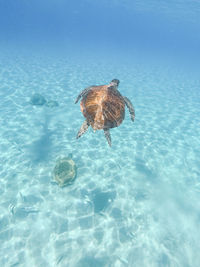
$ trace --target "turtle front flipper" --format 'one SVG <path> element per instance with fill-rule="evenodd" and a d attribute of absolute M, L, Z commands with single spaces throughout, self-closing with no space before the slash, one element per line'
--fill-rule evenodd
<path fill-rule="evenodd" d="M 126 105 L 129 110 L 129 112 L 131 116 L 131 120 L 134 121 L 135 117 L 135 111 L 133 106 L 131 102 L 127 97 L 123 97 Z"/>
<path fill-rule="evenodd" d="M 89 90 L 93 87 L 95 86 L 91 86 L 87 88 L 86 88 L 80 93 L 76 99 L 75 104 L 80 100 L 80 98 L 87 94 Z"/>
<path fill-rule="evenodd" d="M 109 129 L 104 129 L 104 133 L 106 138 L 109 145 L 110 147 L 111 145 L 111 137 Z"/>
<path fill-rule="evenodd" d="M 85 120 L 82 125 L 76 137 L 77 139 L 83 135 L 87 130 L 90 125 L 89 124 L 87 121 L 88 120 Z"/>

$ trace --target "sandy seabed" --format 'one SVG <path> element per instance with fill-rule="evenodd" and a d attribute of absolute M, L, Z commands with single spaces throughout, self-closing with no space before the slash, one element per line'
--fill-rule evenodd
<path fill-rule="evenodd" d="M 73 266 L 77 267 L 94 266 L 139 266 L 200 266 L 199 241 L 200 197 L 200 145 L 199 130 L 200 122 L 199 111 L 200 95 L 199 87 L 200 81 L 182 73 L 176 74 L 171 69 L 148 68 L 138 65 L 120 65 L 74 61 L 65 57 L 55 60 L 44 57 L 11 57 L 8 61 L 1 55 L 0 72 L 0 97 L 1 101 L 0 138 L 0 241 L 1 245 L 0 256 L 0 266 L 51 266 Z M 125 120 L 121 126 L 111 130 L 112 148 L 109 147 L 102 131 L 94 133 L 91 129 L 77 141 L 75 137 L 84 119 L 80 111 L 79 105 L 74 105 L 74 101 L 81 90 L 90 85 L 107 83 L 117 77 L 120 81 L 119 91 L 133 102 L 136 112 L 136 121 L 132 123 L 127 109 Z M 71 153 L 78 168 L 77 179 L 69 186 L 60 188 L 52 178 L 52 173 L 57 157 L 66 156 Z M 35 93 L 41 93 L 46 99 L 58 101 L 59 107 L 34 106 L 30 104 L 30 97 Z"/>

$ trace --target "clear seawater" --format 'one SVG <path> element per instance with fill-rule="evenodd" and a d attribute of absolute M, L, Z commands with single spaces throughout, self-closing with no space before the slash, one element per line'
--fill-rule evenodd
<path fill-rule="evenodd" d="M 125 1 L 61 1 L 14 1 L 0 2 L 1 41 L 0 58 L 0 266 L 47 267 L 133 267 L 200 267 L 200 96 L 199 35 L 200 22 L 198 16 L 200 9 L 199 1 L 185 1 L 184 4 L 177 0 L 166 2 L 160 1 L 137 2 Z M 94 84 L 99 85 L 109 83 L 114 77 L 120 80 L 119 91 L 133 102 L 136 114 L 135 123 L 131 122 L 128 110 L 122 125 L 111 130 L 112 148 L 109 147 L 102 131 L 93 132 L 91 129 L 77 141 L 75 136 L 84 120 L 79 104 L 74 104 L 76 97 L 84 88 Z M 78 169 L 76 179 L 71 185 L 61 188 L 54 180 L 52 174 L 57 159 L 72 153 Z M 30 98 L 35 93 L 41 93 L 46 99 L 58 101 L 59 107 L 34 106 L 30 104 Z"/>

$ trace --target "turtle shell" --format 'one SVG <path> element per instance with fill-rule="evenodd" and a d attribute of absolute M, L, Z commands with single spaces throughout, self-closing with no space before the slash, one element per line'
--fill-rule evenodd
<path fill-rule="evenodd" d="M 80 106 L 81 106 L 81 110 L 83 114 L 87 120 L 94 130 L 106 129 L 113 128 L 119 126 L 122 122 L 124 118 L 125 114 L 125 103 L 123 98 L 119 92 L 114 88 L 106 85 L 104 86 L 96 86 L 91 88 L 86 95 L 82 98 Z"/>
<path fill-rule="evenodd" d="M 53 175 L 54 179 L 58 182 L 59 186 L 63 187 L 70 183 L 75 179 L 77 172 L 77 168 L 75 163 L 72 158 L 68 156 L 68 157 L 61 158 L 57 160 L 53 173 Z"/>
<path fill-rule="evenodd" d="M 47 101 L 46 100 L 41 94 L 36 93 L 33 95 L 32 96 L 30 100 L 30 103 L 33 105 L 40 106 L 44 105 Z"/>

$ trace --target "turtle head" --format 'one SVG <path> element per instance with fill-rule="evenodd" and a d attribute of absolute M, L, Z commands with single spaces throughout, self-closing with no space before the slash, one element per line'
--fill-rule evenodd
<path fill-rule="evenodd" d="M 118 86 L 120 82 L 118 79 L 113 79 L 110 84 L 112 86 L 118 87 Z"/>

